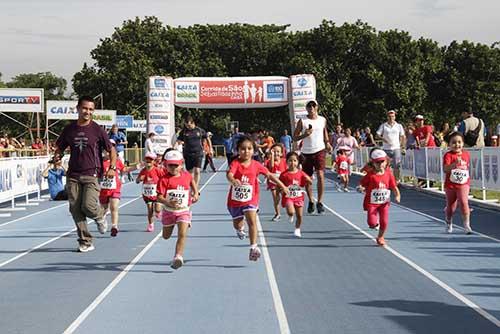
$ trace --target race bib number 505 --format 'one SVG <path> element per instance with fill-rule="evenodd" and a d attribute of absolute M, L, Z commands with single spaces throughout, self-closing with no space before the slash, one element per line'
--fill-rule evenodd
<path fill-rule="evenodd" d="M 245 185 L 234 186 L 232 190 L 232 194 L 231 199 L 234 201 L 243 202 L 247 202 L 252 200 L 253 187 L 251 185 L 243 184 Z"/>
<path fill-rule="evenodd" d="M 390 201 L 390 193 L 391 193 L 389 189 L 373 189 L 371 192 L 370 203 L 373 204 L 384 204 Z"/>

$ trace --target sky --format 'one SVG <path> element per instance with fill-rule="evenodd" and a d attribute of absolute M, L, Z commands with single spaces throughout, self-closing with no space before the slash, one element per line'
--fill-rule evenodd
<path fill-rule="evenodd" d="M 70 87 L 73 74 L 81 69 L 84 62 L 93 63 L 89 52 L 98 45 L 100 39 L 110 36 L 116 27 L 120 27 L 125 20 L 147 16 L 156 16 L 167 26 L 189 26 L 195 24 L 221 24 L 234 22 L 256 24 L 290 24 L 290 30 L 306 30 L 318 26 L 323 19 L 334 21 L 339 25 L 345 22 L 354 23 L 358 18 L 379 30 L 397 29 L 408 31 L 414 38 L 427 37 L 445 45 L 454 40 L 466 40 L 488 44 L 500 41 L 500 0 L 341 0 L 248 0 L 244 1 L 236 0 L 0 0 L 0 71 L 4 82 L 21 73 L 33 73 L 49 71 L 67 79 Z"/>

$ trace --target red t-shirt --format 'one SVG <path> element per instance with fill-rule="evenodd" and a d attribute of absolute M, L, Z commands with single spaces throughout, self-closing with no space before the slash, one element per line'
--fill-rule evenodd
<path fill-rule="evenodd" d="M 289 188 L 289 196 L 284 195 L 283 200 L 287 199 L 300 200 L 304 200 L 304 192 L 302 188 L 304 188 L 307 182 L 308 177 L 303 170 L 299 170 L 294 173 L 286 171 L 281 174 L 279 178 L 282 183 Z"/>
<path fill-rule="evenodd" d="M 230 166 L 229 172 L 233 174 L 234 178 L 241 181 L 242 185 L 238 187 L 231 186 L 230 189 L 227 200 L 228 207 L 238 207 L 250 205 L 258 206 L 259 200 L 259 186 L 258 177 L 260 174 L 267 175 L 270 171 L 260 163 L 252 159 L 247 168 L 241 164 L 239 160 L 234 160 Z"/>
<path fill-rule="evenodd" d="M 179 176 L 174 176 L 168 173 L 166 173 L 162 176 L 158 182 L 157 189 L 157 194 L 162 196 L 167 199 L 176 199 L 182 208 L 176 209 L 165 206 L 165 210 L 170 211 L 184 211 L 189 210 L 189 207 L 192 203 L 190 187 L 191 187 L 192 176 L 189 172 L 182 170 Z"/>
<path fill-rule="evenodd" d="M 446 174 L 445 179 L 445 189 L 454 189 L 459 188 L 465 185 L 470 185 L 469 169 L 470 165 L 470 153 L 464 150 L 460 153 L 458 153 L 451 151 L 446 152 L 443 158 L 443 166 L 449 165 L 456 161 L 460 157 L 462 161 L 456 168 Z"/>
<path fill-rule="evenodd" d="M 434 137 L 432 134 L 433 133 L 432 126 L 428 125 L 424 125 L 424 126 L 415 129 L 414 132 L 414 136 L 419 139 L 420 143 L 423 143 L 429 133 L 431 134 L 428 142 L 426 147 L 436 147 L 435 140 L 434 142 Z"/>
<path fill-rule="evenodd" d="M 115 172 L 114 181 L 106 178 L 105 177 L 106 172 L 109 170 L 110 164 L 110 160 L 103 161 L 103 166 L 104 174 L 102 180 L 100 181 L 101 187 L 100 196 L 110 196 L 114 193 L 120 193 L 122 184 L 121 185 L 120 176 L 121 172 L 125 169 L 125 167 L 121 160 L 117 159 L 116 164 L 116 168 Z"/>
<path fill-rule="evenodd" d="M 279 163 L 275 162 L 274 166 L 271 166 L 270 160 L 267 160 L 265 165 L 268 170 L 278 178 L 280 177 L 281 173 L 287 170 L 287 166 L 286 161 L 285 159 L 281 158 Z M 267 185 L 269 189 L 273 189 L 277 188 L 275 183 L 268 179 L 267 184 Z"/>
<path fill-rule="evenodd" d="M 140 177 L 144 176 L 142 193 L 144 198 L 151 200 L 156 200 L 157 196 L 157 184 L 160 179 L 165 173 L 163 169 L 155 166 L 150 170 L 145 169 L 147 168 L 143 168 L 139 174 L 139 178 Z"/>
<path fill-rule="evenodd" d="M 360 183 L 365 189 L 365 194 L 363 206 L 366 211 L 368 207 L 372 206 L 378 206 L 383 205 L 390 202 L 390 190 L 394 190 L 397 186 L 395 178 L 390 169 L 386 169 L 384 174 L 377 174 L 373 172 L 369 172 L 361 179 Z"/>
<path fill-rule="evenodd" d="M 336 161 L 336 167 L 338 175 L 349 174 L 349 159 L 347 156 L 343 155 L 338 155 Z"/>

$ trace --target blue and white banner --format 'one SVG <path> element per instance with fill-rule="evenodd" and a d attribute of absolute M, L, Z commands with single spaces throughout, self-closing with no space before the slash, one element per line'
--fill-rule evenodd
<path fill-rule="evenodd" d="M 119 129 L 125 129 L 132 128 L 133 126 L 133 120 L 134 122 L 133 116 L 129 115 L 116 115 L 116 125 L 117 125 Z"/>
<path fill-rule="evenodd" d="M 0 112 L 43 112 L 44 100 L 44 90 L 40 88 L 0 88 Z"/>

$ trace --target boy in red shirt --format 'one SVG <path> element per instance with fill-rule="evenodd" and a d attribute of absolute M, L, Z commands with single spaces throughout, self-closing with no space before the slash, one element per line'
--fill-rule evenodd
<path fill-rule="evenodd" d="M 454 131 L 449 138 L 449 151 L 444 154 L 443 161 L 443 169 L 446 174 L 445 181 L 445 191 L 447 204 L 445 209 L 446 215 L 445 221 L 447 225 L 446 229 L 448 233 L 452 233 L 452 216 L 458 205 L 460 206 L 464 228 L 466 234 L 471 234 L 472 232 L 470 225 L 470 210 L 468 202 L 468 196 L 470 188 L 470 180 L 469 176 L 470 158 L 469 152 L 463 150 L 464 143 L 463 134 Z"/>
<path fill-rule="evenodd" d="M 381 246 L 385 246 L 385 241 L 384 236 L 388 226 L 389 219 L 390 195 L 392 189 L 395 193 L 395 202 L 400 203 L 400 193 L 395 179 L 390 169 L 387 168 L 388 162 L 387 154 L 382 149 L 373 149 L 370 154 L 370 164 L 372 168 L 360 181 L 361 189 L 365 190 L 365 195 L 363 205 L 364 210 L 367 211 L 367 221 L 370 228 L 375 229 L 379 229 L 378 236 L 376 239 L 377 244 Z"/>

